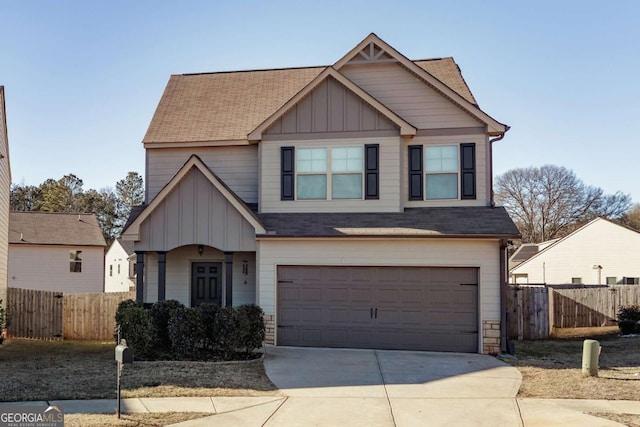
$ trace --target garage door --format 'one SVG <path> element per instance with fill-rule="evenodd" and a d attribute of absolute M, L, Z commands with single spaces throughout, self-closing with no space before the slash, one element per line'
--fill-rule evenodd
<path fill-rule="evenodd" d="M 476 268 L 359 267 L 296 266 L 279 266 L 278 271 L 277 344 L 283 345 L 418 350 L 469 352 L 478 352 L 478 274 Z"/>

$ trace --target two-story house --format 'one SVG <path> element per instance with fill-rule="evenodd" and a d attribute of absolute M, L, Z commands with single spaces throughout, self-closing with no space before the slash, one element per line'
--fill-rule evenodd
<path fill-rule="evenodd" d="M 268 328 L 267 341 L 279 345 L 404 349 L 494 353 L 500 351 L 500 337 L 505 335 L 501 306 L 506 282 L 506 242 L 520 235 L 504 209 L 492 206 L 492 145 L 509 129 L 480 109 L 452 58 L 411 61 L 372 33 L 332 66 L 176 75 L 171 77 L 143 141 L 146 152 L 146 202 L 132 216 L 122 238 L 134 241 L 137 258 L 137 298 L 149 302 L 174 298 L 190 306 L 208 302 L 230 305 L 255 302 L 264 309 Z"/>

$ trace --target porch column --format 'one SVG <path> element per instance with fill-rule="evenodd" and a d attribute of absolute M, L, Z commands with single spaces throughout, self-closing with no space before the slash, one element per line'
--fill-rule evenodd
<path fill-rule="evenodd" d="M 144 292 L 144 261 L 145 251 L 136 251 L 136 264 L 135 268 L 136 278 L 136 301 L 143 302 Z"/>
<path fill-rule="evenodd" d="M 164 301 L 166 298 L 166 252 L 162 251 L 157 252 L 158 260 L 158 301 Z"/>
<path fill-rule="evenodd" d="M 232 294 L 233 272 L 233 252 L 224 252 L 225 258 L 225 306 L 230 307 L 232 306 Z"/>

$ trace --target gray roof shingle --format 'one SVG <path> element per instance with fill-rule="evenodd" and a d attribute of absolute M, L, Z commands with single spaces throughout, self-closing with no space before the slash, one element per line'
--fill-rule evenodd
<path fill-rule="evenodd" d="M 262 213 L 256 214 L 268 231 L 268 235 L 276 236 L 311 237 L 367 236 L 459 236 L 474 237 L 489 236 L 515 238 L 521 235 L 504 208 L 478 207 L 435 207 L 433 208 L 407 208 L 404 212 L 386 213 Z"/>
<path fill-rule="evenodd" d="M 38 212 L 11 212 L 9 218 L 9 243 L 14 244 L 66 245 L 81 246 L 101 246 L 106 247 L 106 242 L 102 233 L 95 214 L 60 213 Z"/>

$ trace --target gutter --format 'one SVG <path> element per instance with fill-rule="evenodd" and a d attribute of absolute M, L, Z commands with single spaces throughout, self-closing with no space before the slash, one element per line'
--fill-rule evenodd
<path fill-rule="evenodd" d="M 508 337 L 507 334 L 507 318 L 508 320 L 507 312 L 506 265 L 507 265 L 506 261 L 508 241 L 507 239 L 501 239 L 500 242 L 499 254 L 500 282 L 500 308 L 501 312 L 500 321 L 500 353 L 506 354 L 508 349 L 507 342 Z"/>
<path fill-rule="evenodd" d="M 520 238 L 514 234 L 513 236 L 501 234 L 500 235 L 486 234 L 468 235 L 470 234 L 351 234 L 329 235 L 293 235 L 271 234 L 256 235 L 256 240 L 305 240 L 350 239 L 360 239 L 364 240 L 381 239 L 478 239 L 491 240 L 498 239 L 506 241 L 507 238 Z"/>
<path fill-rule="evenodd" d="M 503 133 L 498 136 L 494 138 L 489 140 L 489 157 L 491 160 L 489 168 L 490 188 L 490 206 L 495 207 L 494 195 L 493 186 L 493 152 L 492 148 L 494 142 L 497 142 L 503 139 L 506 133 L 511 127 L 505 124 L 505 129 L 504 133 Z"/>

